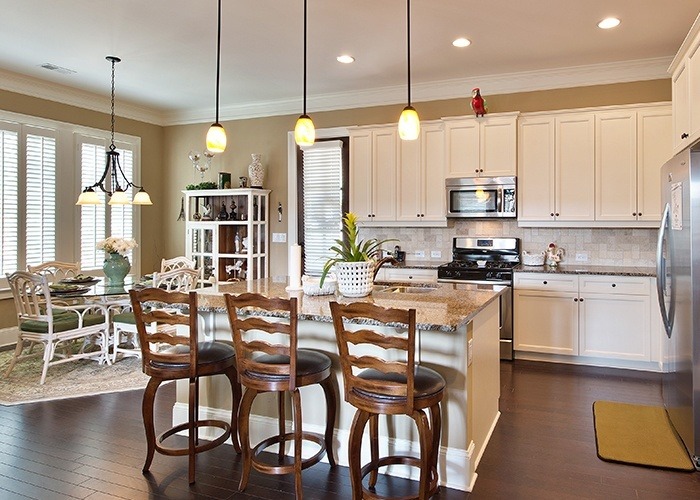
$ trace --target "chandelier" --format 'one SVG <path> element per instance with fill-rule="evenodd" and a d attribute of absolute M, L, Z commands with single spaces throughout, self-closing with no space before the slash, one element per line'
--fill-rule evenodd
<path fill-rule="evenodd" d="M 105 58 L 111 62 L 112 69 L 111 74 L 111 142 L 106 155 L 106 164 L 104 172 L 99 180 L 94 184 L 85 188 L 79 196 L 76 205 L 98 205 L 102 203 L 95 189 L 98 188 L 108 196 L 110 205 L 124 205 L 128 204 L 143 205 L 153 205 L 150 197 L 143 187 L 139 186 L 128 180 L 120 164 L 119 157 L 114 141 L 115 117 L 114 105 L 115 101 L 115 64 L 122 60 L 112 55 Z M 130 187 L 139 189 L 132 202 L 126 192 Z"/>

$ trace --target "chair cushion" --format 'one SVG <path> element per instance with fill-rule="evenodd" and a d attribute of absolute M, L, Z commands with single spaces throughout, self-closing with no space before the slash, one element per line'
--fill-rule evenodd
<path fill-rule="evenodd" d="M 77 314 L 63 311 L 53 315 L 53 320 L 54 332 L 61 332 L 71 330 L 78 328 L 78 319 Z M 21 331 L 37 333 L 48 333 L 48 322 L 36 320 L 21 321 L 19 326 Z M 92 326 L 104 323 L 105 319 L 104 315 L 92 314 L 88 314 L 83 317 L 83 326 Z"/>
<path fill-rule="evenodd" d="M 422 366 L 418 366 L 414 378 L 414 398 L 419 399 L 432 396 L 444 389 L 446 385 L 444 378 L 437 372 L 429 368 Z M 388 374 L 372 369 L 367 369 L 360 373 L 357 377 L 367 380 L 381 380 L 393 382 L 406 383 L 406 377 L 401 374 L 392 373 Z M 361 389 L 355 389 L 355 392 L 362 395 L 362 396 L 393 401 L 405 400 L 405 397 L 372 392 Z"/>
<path fill-rule="evenodd" d="M 311 375 L 325 371 L 331 367 L 331 361 L 329 357 L 322 353 L 315 351 L 300 349 L 297 352 L 296 376 L 303 376 Z M 289 356 L 283 355 L 273 355 L 263 354 L 255 357 L 255 362 L 273 365 L 290 364 Z M 248 371 L 247 374 L 252 377 L 272 379 L 284 379 L 289 377 L 287 375 L 271 374 L 260 372 L 252 372 Z"/>
<path fill-rule="evenodd" d="M 135 317 L 133 312 L 125 312 L 119 313 L 114 315 L 112 319 L 114 323 L 123 323 L 135 325 Z"/>
<path fill-rule="evenodd" d="M 203 367 L 209 364 L 218 363 L 235 357 L 235 350 L 230 345 L 220 342 L 200 342 L 198 345 L 198 366 Z M 172 369 L 181 369 L 189 367 L 189 363 L 170 363 L 158 361 L 153 361 L 149 364 L 155 368 Z M 189 352 L 189 345 L 176 345 L 160 351 L 160 354 L 185 354 Z"/>

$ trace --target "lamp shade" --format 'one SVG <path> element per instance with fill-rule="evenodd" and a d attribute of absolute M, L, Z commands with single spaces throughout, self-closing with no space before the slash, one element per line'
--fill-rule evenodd
<path fill-rule="evenodd" d="M 81 193 L 75 205 L 98 205 L 102 203 L 96 192 L 92 189 L 88 188 Z"/>
<path fill-rule="evenodd" d="M 112 195 L 108 204 L 111 205 L 123 205 L 130 204 L 131 201 L 126 193 L 122 190 L 118 188 Z"/>
<path fill-rule="evenodd" d="M 153 204 L 148 193 L 142 189 L 138 191 L 134 197 L 133 202 L 134 205 L 151 205 Z"/>
<path fill-rule="evenodd" d="M 217 122 L 212 124 L 207 133 L 206 140 L 206 146 L 209 151 L 213 153 L 222 153 L 226 149 L 227 141 L 225 130 L 220 123 Z"/>
<path fill-rule="evenodd" d="M 310 146 L 314 144 L 315 140 L 315 128 L 313 122 L 309 116 L 303 113 L 297 120 L 294 133 L 296 144 L 300 146 Z"/>
<path fill-rule="evenodd" d="M 417 112 L 411 105 L 405 107 L 401 114 L 399 121 L 398 128 L 399 135 L 402 140 L 415 140 L 419 137 L 420 131 L 420 121 Z"/>

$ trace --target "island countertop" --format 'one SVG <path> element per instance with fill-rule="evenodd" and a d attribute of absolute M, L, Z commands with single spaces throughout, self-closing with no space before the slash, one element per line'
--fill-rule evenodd
<path fill-rule="evenodd" d="M 402 308 L 416 308 L 417 328 L 421 330 L 454 331 L 471 320 L 486 306 L 500 295 L 507 287 L 488 285 L 478 285 L 447 283 L 411 283 L 385 282 L 377 283 L 374 290 L 370 295 L 360 298 L 346 298 L 339 294 L 315 296 L 306 295 L 301 291 L 287 292 L 287 283 L 276 282 L 271 279 L 256 279 L 258 280 L 235 282 L 221 282 L 209 287 L 198 289 L 198 308 L 204 311 L 225 312 L 223 293 L 230 293 L 236 295 L 247 292 L 258 293 L 271 297 L 298 297 L 298 319 L 331 323 L 332 319 L 329 304 L 333 300 L 341 303 L 358 302 L 369 302 L 385 307 Z M 411 287 L 412 292 L 397 292 L 381 291 L 388 285 L 401 285 Z M 431 290 L 426 292 L 416 291 L 417 288 Z"/>

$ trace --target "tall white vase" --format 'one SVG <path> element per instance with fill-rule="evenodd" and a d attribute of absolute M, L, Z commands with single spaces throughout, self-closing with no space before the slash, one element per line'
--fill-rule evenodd
<path fill-rule="evenodd" d="M 251 188 L 262 188 L 265 174 L 265 168 L 262 164 L 261 159 L 262 154 L 251 154 L 252 161 L 248 168 L 248 175 Z"/>

